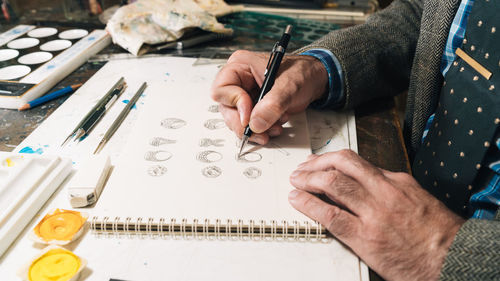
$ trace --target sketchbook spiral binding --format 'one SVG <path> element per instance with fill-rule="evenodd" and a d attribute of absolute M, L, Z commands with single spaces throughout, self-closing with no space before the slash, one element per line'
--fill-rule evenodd
<path fill-rule="evenodd" d="M 90 220 L 90 228 L 96 234 L 108 234 L 115 235 L 128 234 L 156 236 L 189 239 L 193 239 L 224 240 L 228 239 L 241 240 L 276 240 L 307 241 L 316 242 L 327 238 L 327 231 L 318 223 L 305 222 L 301 225 L 297 220 L 290 223 L 284 221 L 279 224 L 274 220 L 269 223 L 263 220 L 258 221 L 250 220 L 246 223 L 240 219 L 236 224 L 229 220 L 222 220 L 216 219 L 214 224 L 207 219 L 202 222 L 194 218 L 191 222 L 183 218 L 179 223 L 174 218 L 169 220 L 162 218 L 157 220 L 152 218 L 132 218 L 128 217 L 123 220 L 119 217 L 110 218 L 106 217 L 100 218 L 95 216 Z"/>

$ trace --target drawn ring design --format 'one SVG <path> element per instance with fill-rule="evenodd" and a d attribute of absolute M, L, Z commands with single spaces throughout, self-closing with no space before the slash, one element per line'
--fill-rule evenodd
<path fill-rule="evenodd" d="M 208 119 L 204 124 L 204 126 L 208 129 L 212 130 L 221 129 L 225 127 L 225 123 L 223 119 Z"/>
<path fill-rule="evenodd" d="M 219 106 L 216 104 L 212 105 L 211 104 L 208 108 L 208 111 L 214 113 L 218 113 L 219 111 Z"/>
<path fill-rule="evenodd" d="M 151 166 L 148 170 L 148 174 L 151 176 L 158 177 L 163 175 L 167 172 L 167 168 L 165 166 L 159 165 L 153 165 L 155 166 Z"/>
<path fill-rule="evenodd" d="M 241 155 L 236 154 L 235 157 L 237 161 L 242 162 L 248 163 L 255 162 L 262 160 L 262 155 L 256 152 L 246 152 L 248 153 L 244 153 Z"/>
<path fill-rule="evenodd" d="M 209 150 L 207 151 L 203 151 L 198 153 L 197 156 L 197 160 L 198 160 L 205 163 L 211 163 L 216 162 L 222 160 L 222 154 L 216 151 Z"/>
<path fill-rule="evenodd" d="M 158 162 L 165 161 L 169 159 L 173 156 L 170 152 L 162 150 L 158 150 L 156 151 L 149 151 L 145 153 L 144 159 L 148 161 Z"/>
<path fill-rule="evenodd" d="M 209 166 L 202 169 L 202 174 L 206 177 L 211 178 L 215 178 L 221 175 L 222 173 L 222 169 L 216 166 Z"/>
<path fill-rule="evenodd" d="M 188 124 L 187 123 L 187 122 L 181 119 L 175 118 L 167 118 L 161 121 L 161 126 L 162 126 L 168 129 L 178 129 Z"/>
<path fill-rule="evenodd" d="M 167 139 L 162 137 L 155 137 L 150 140 L 149 144 L 153 146 L 159 146 L 165 144 L 171 144 L 176 143 L 176 140 Z"/>
<path fill-rule="evenodd" d="M 261 176 L 262 173 L 261 170 L 255 167 L 249 167 L 243 171 L 243 173 L 247 178 L 251 179 L 255 179 Z"/>

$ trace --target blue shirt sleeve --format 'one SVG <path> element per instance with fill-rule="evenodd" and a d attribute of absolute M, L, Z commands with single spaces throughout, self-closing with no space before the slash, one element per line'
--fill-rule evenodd
<path fill-rule="evenodd" d="M 341 107 L 344 103 L 344 79 L 340 63 L 334 54 L 330 51 L 326 49 L 312 49 L 299 54 L 302 55 L 307 55 L 312 56 L 316 58 L 322 62 L 326 69 L 328 74 L 329 86 L 329 90 L 327 96 L 316 101 L 311 104 L 312 107 L 319 109 Z"/>

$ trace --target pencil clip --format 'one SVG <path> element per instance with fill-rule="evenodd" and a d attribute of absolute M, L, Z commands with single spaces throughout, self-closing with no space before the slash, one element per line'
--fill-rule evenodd
<path fill-rule="evenodd" d="M 272 62 L 274 57 L 276 54 L 276 49 L 279 43 L 280 42 L 276 42 L 274 45 L 272 50 L 270 54 L 270 57 L 267 64 L 265 69 L 264 76 L 267 76 L 269 67 L 271 63 Z"/>

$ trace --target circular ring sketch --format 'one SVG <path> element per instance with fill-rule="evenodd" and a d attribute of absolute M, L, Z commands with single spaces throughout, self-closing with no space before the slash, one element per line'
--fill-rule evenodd
<path fill-rule="evenodd" d="M 166 118 L 161 121 L 161 126 L 162 126 L 168 129 L 178 129 L 188 124 L 187 123 L 187 122 L 181 119 L 175 118 Z"/>
<path fill-rule="evenodd" d="M 161 165 L 153 165 L 155 166 L 151 166 L 148 170 L 148 175 L 156 177 L 164 175 L 167 171 L 167 168 Z"/>
<path fill-rule="evenodd" d="M 238 154 L 235 155 L 236 160 L 240 162 L 244 162 L 248 163 L 253 162 L 257 162 L 261 160 L 262 160 L 262 155 L 256 152 L 248 152 L 240 155 Z"/>
<path fill-rule="evenodd" d="M 159 146 L 165 144 L 171 144 L 176 143 L 176 140 L 172 140 L 161 137 L 155 137 L 150 140 L 149 144 L 153 146 Z"/>
<path fill-rule="evenodd" d="M 225 123 L 223 119 L 208 119 L 204 124 L 204 126 L 208 129 L 212 130 L 221 129 L 225 127 Z"/>
<path fill-rule="evenodd" d="M 224 139 L 216 139 L 202 138 L 204 139 L 200 139 L 199 144 L 200 147 L 207 147 L 212 145 L 213 146 L 220 147 L 224 146 L 223 141 L 224 143 Z"/>
<path fill-rule="evenodd" d="M 208 108 L 208 111 L 214 113 L 218 113 L 219 111 L 219 106 L 216 104 L 212 105 L 211 104 Z"/>
<path fill-rule="evenodd" d="M 249 167 L 243 171 L 243 173 L 247 178 L 251 179 L 255 179 L 261 176 L 262 173 L 261 170 L 255 167 Z"/>
<path fill-rule="evenodd" d="M 216 166 L 209 166 L 202 169 L 202 173 L 205 177 L 210 178 L 215 178 L 221 175 L 222 173 L 222 169 Z"/>
<path fill-rule="evenodd" d="M 222 154 L 221 154 L 218 152 L 209 150 L 207 151 L 203 151 L 198 153 L 197 156 L 197 160 L 198 160 L 205 163 L 211 163 L 216 162 L 222 160 Z"/>
<path fill-rule="evenodd" d="M 147 151 L 145 154 L 144 159 L 148 161 L 158 162 L 165 161 L 169 159 L 173 156 L 171 152 L 160 150 L 156 150 L 158 151 Z"/>

